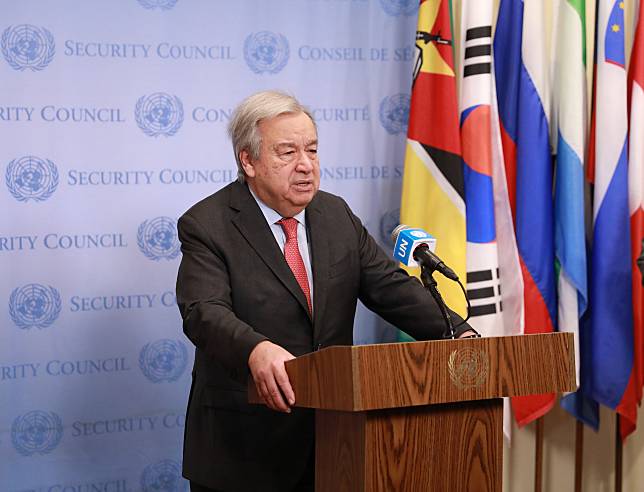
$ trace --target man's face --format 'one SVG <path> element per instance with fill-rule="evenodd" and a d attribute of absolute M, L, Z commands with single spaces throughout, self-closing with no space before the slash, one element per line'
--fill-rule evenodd
<path fill-rule="evenodd" d="M 258 160 L 253 160 L 247 151 L 242 151 L 241 159 L 248 183 L 251 188 L 260 199 L 283 216 L 292 217 L 305 208 L 319 189 L 320 173 L 317 152 L 317 135 L 313 123 L 305 113 L 282 114 L 277 117 L 260 121 L 258 126 L 262 140 Z"/>

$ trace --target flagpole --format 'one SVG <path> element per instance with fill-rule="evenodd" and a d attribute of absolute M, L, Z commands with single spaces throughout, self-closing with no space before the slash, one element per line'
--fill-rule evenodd
<path fill-rule="evenodd" d="M 622 461 L 623 455 L 623 449 L 620 431 L 620 415 L 616 412 L 615 439 L 615 492 L 622 492 L 622 475 L 623 465 Z"/>
<path fill-rule="evenodd" d="M 574 492 L 582 492 L 583 461 L 583 451 L 584 431 L 584 427 L 582 422 L 576 419 L 575 455 L 575 471 Z"/>
<path fill-rule="evenodd" d="M 544 426 L 543 417 L 539 417 L 536 421 L 535 450 L 535 478 L 534 482 L 535 486 L 535 492 L 542 492 L 542 481 L 543 459 Z"/>

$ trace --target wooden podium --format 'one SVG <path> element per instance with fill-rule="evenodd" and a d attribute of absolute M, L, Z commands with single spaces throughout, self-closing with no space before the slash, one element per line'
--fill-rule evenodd
<path fill-rule="evenodd" d="M 422 342 L 330 347 L 287 362 L 286 367 L 296 398 L 296 406 L 316 408 L 316 492 L 393 491 L 502 491 L 503 397 L 576 390 L 573 337 L 570 333 L 547 334 Z M 250 401 L 256 401 L 256 395 L 250 394 Z"/>

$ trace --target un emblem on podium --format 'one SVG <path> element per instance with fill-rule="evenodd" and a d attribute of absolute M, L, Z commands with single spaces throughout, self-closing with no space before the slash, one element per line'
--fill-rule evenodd
<path fill-rule="evenodd" d="M 12 160 L 7 166 L 5 174 L 5 179 L 7 187 L 12 196 L 17 200 L 23 202 L 31 200 L 38 201 L 43 201 L 50 197 L 56 189 L 59 183 L 59 174 L 57 168 L 53 162 L 49 160 L 45 160 L 34 156 L 26 156 L 21 158 Z"/>
<path fill-rule="evenodd" d="M 249 68 L 254 72 L 259 74 L 263 73 L 276 74 L 284 68 L 288 61 L 290 53 L 289 44 L 285 36 L 267 31 L 262 31 L 248 35 L 244 45 L 244 57 Z"/>
<path fill-rule="evenodd" d="M 4 31 L 0 41 L 0 45 L 3 54 L 6 60 L 13 69 L 21 71 L 28 69 L 35 71 L 43 70 L 53 59 L 55 52 L 55 43 L 53 35 L 46 29 L 24 24 L 13 27 L 9 27 Z"/>
<path fill-rule="evenodd" d="M 401 94 L 394 95 L 385 97 L 381 102 L 379 109 L 379 118 L 382 125 L 388 133 L 394 135 L 406 132 L 410 109 L 410 94 Z"/>
<path fill-rule="evenodd" d="M 177 340 L 162 339 L 157 341 L 146 344 L 141 350 L 139 356 L 139 366 L 144 375 L 153 383 L 166 382 L 175 382 L 183 373 L 187 365 L 188 353 L 185 344 Z"/>
<path fill-rule="evenodd" d="M 180 243 L 178 238 L 176 221 L 171 218 L 162 216 L 150 220 L 146 220 L 139 225 L 137 236 L 137 243 L 140 250 L 146 257 L 157 262 L 162 259 L 171 260 L 177 257 L 180 252 Z"/>
<path fill-rule="evenodd" d="M 169 10 L 174 7 L 178 0 L 137 0 L 139 4 L 145 8 L 150 10 L 154 9 Z"/>
<path fill-rule="evenodd" d="M 448 369 L 451 381 L 457 388 L 462 389 L 475 388 L 481 385 L 487 380 L 489 372 L 489 361 L 485 352 L 481 350 L 465 347 L 466 348 L 457 349 L 451 352 L 448 362 Z"/>
<path fill-rule="evenodd" d="M 399 16 L 403 15 L 408 16 L 414 14 L 417 10 L 420 3 L 416 0 L 380 0 L 380 3 L 384 11 L 388 14 L 394 16 Z"/>
<path fill-rule="evenodd" d="M 63 426 L 60 418 L 56 413 L 36 410 L 17 417 L 13 422 L 11 432 L 12 443 L 17 452 L 25 456 L 30 456 L 37 453 L 43 455 L 48 453 L 58 446 L 62 438 L 63 432 Z"/>
<path fill-rule="evenodd" d="M 146 466 L 141 477 L 141 490 L 144 492 L 187 492 L 187 488 L 188 482 L 181 477 L 181 466 L 177 461 L 171 460 L 161 460 L 163 461 Z"/>
<path fill-rule="evenodd" d="M 139 127 L 146 135 L 156 137 L 160 135 L 169 136 L 173 136 L 180 128 L 183 122 L 184 116 L 183 105 L 178 97 L 169 94 L 161 93 L 153 93 L 153 94 L 139 98 L 136 104 L 135 111 L 135 118 Z"/>
<path fill-rule="evenodd" d="M 48 327 L 56 320 L 60 313 L 62 304 L 60 295 L 55 288 L 36 284 L 28 284 L 24 286 L 13 290 L 10 296 L 9 303 L 9 310 L 10 316 L 15 324 L 22 329 L 27 329 L 33 327 L 41 329 Z"/>

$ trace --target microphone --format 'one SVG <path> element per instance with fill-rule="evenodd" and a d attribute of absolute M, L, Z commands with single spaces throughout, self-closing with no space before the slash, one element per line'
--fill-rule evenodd
<path fill-rule="evenodd" d="M 401 224 L 392 231 L 391 237 L 395 244 L 394 249 L 394 258 L 408 267 L 415 267 L 420 265 L 426 268 L 432 272 L 437 271 L 451 280 L 458 281 L 458 277 L 454 271 L 450 268 L 436 255 L 433 252 L 436 246 L 436 239 L 425 231 L 417 228 L 411 228 L 403 224 Z"/>

